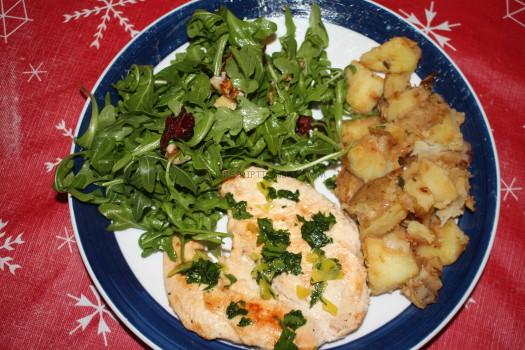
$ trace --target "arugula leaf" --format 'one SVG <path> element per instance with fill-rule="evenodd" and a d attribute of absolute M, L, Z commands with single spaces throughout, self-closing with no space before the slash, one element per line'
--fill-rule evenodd
<path fill-rule="evenodd" d="M 330 177 L 323 182 L 328 189 L 333 190 L 336 188 L 336 177 L 335 175 L 331 177 Z"/>
<path fill-rule="evenodd" d="M 301 235 L 304 240 L 313 248 L 319 248 L 323 247 L 328 244 L 333 242 L 333 239 L 325 234 L 325 231 L 328 231 L 336 222 L 335 218 L 333 214 L 325 215 L 319 212 L 312 216 L 312 220 L 307 220 L 303 217 L 298 215 L 297 218 L 303 224 L 301 228 Z"/>

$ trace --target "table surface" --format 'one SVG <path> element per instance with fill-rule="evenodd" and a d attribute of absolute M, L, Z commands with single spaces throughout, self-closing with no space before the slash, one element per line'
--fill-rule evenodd
<path fill-rule="evenodd" d="M 85 102 L 79 91 L 79 86 L 92 87 L 109 62 L 130 39 L 158 17 L 180 5 L 183 1 L 149 0 L 0 0 L 0 181 L 2 188 L 0 192 L 0 343 L 4 349 L 69 348 L 117 348 L 138 349 L 146 346 L 113 316 L 97 293 L 85 270 L 75 241 L 67 204 L 51 190 L 51 184 L 57 162 L 68 154 L 79 114 Z M 501 0 L 477 2 L 450 0 L 432 1 L 382 0 L 381 3 L 412 22 L 443 47 L 464 72 L 480 98 L 490 121 L 498 149 L 501 173 L 501 210 L 496 239 L 490 259 L 479 283 L 465 305 L 454 319 L 428 346 L 435 349 L 505 348 L 516 349 L 524 347 L 525 319 L 525 255 L 523 187 L 525 183 L 525 4 L 522 0 Z"/>

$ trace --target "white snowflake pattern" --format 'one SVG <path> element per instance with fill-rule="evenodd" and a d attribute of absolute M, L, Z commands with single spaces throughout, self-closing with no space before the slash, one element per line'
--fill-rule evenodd
<path fill-rule="evenodd" d="M 44 164 L 47 173 L 51 172 L 54 168 L 58 166 L 62 160 L 62 158 L 56 158 L 54 162 L 45 162 Z"/>
<path fill-rule="evenodd" d="M 0 20 L 2 27 L 2 31 L 0 34 L 0 38 L 2 38 L 7 45 L 8 40 L 7 39 L 25 24 L 33 20 L 28 17 L 27 8 L 24 0 L 20 0 L 16 2 L 8 8 L 6 8 L 5 0 L 0 0 Z M 20 8 L 24 15 L 18 15 Z"/>
<path fill-rule="evenodd" d="M 434 4 L 433 0 L 430 4 L 429 8 L 424 10 L 425 14 L 425 23 L 418 19 L 416 15 L 413 13 L 408 14 L 405 10 L 399 9 L 400 13 L 404 15 L 406 20 L 414 25 L 418 28 L 425 34 L 434 38 L 437 42 L 442 48 L 448 47 L 455 51 L 457 49 L 450 44 L 450 38 L 442 34 L 438 34 L 437 31 L 446 32 L 450 32 L 452 28 L 462 25 L 459 23 L 449 23 L 449 21 L 445 21 L 440 23 L 441 24 L 433 25 L 432 23 L 438 13 L 434 9 Z"/>
<path fill-rule="evenodd" d="M 90 47 L 100 48 L 100 42 L 103 37 L 105 32 L 112 17 L 117 20 L 120 26 L 123 27 L 124 31 L 129 33 L 132 38 L 139 33 L 135 28 L 128 18 L 124 17 L 123 12 L 117 8 L 122 7 L 144 1 L 146 0 L 97 0 L 103 4 L 102 6 L 96 6 L 90 9 L 77 10 L 71 14 L 64 14 L 64 23 L 89 17 L 89 16 L 102 14 L 100 23 L 98 24 L 96 33 L 93 35 L 94 39 L 91 43 Z"/>
<path fill-rule="evenodd" d="M 72 128 L 68 128 L 65 121 L 64 120 L 60 120 L 60 122 L 55 125 L 55 128 L 60 131 L 62 131 L 62 135 L 73 139 L 74 137 L 73 133 Z M 45 162 L 44 165 L 47 173 L 51 172 L 54 168 L 58 166 L 62 160 L 62 158 L 55 158 L 55 159 L 54 163 L 53 161 Z"/>
<path fill-rule="evenodd" d="M 63 136 L 74 138 L 73 131 L 72 133 L 72 128 L 68 128 L 64 120 L 61 120 L 55 127 L 56 129 L 63 132 Z"/>
<path fill-rule="evenodd" d="M 518 200 L 517 191 L 521 191 L 522 187 L 515 186 L 516 179 L 517 178 L 513 177 L 509 185 L 503 179 L 501 180 L 503 187 L 500 191 L 504 192 L 503 201 L 506 201 L 509 195 L 510 195 L 516 200 Z"/>
<path fill-rule="evenodd" d="M 506 0 L 506 13 L 504 17 L 503 15 L 503 19 L 510 19 L 517 23 L 523 27 L 525 27 L 525 22 L 515 16 L 525 11 L 525 2 L 520 0 Z"/>
<path fill-rule="evenodd" d="M 69 332 L 69 336 L 73 334 L 78 330 L 84 331 L 95 317 L 98 316 L 97 334 L 102 336 L 104 341 L 104 345 L 108 347 L 107 336 L 111 331 L 104 317 L 106 315 L 116 321 L 111 312 L 107 309 L 93 285 L 90 285 L 89 287 L 95 299 L 95 302 L 90 301 L 83 293 L 78 297 L 68 293 L 67 296 L 75 300 L 75 307 L 86 307 L 94 310 L 94 311 L 85 316 L 75 321 L 79 324 Z"/>
<path fill-rule="evenodd" d="M 69 252 L 72 253 L 72 245 L 77 243 L 76 242 L 73 234 L 70 235 L 66 227 L 64 227 L 64 236 L 56 235 L 56 238 L 62 241 L 64 241 L 58 246 L 57 250 L 59 250 L 67 244 Z"/>
<path fill-rule="evenodd" d="M 22 239 L 23 233 L 19 233 L 13 240 L 13 236 L 8 236 L 0 247 L 0 250 L 15 251 L 15 245 L 20 245 L 25 243 Z M 4 257 L 0 256 L 0 270 L 4 271 L 4 269 L 6 266 L 11 274 L 15 275 L 15 271 L 22 267 L 14 262 L 13 258 L 9 256 Z M 0 218 L 0 231 L 4 229 L 8 223 L 1 220 Z M 4 232 L 0 232 L 0 237 L 1 239 L 7 234 Z"/>
<path fill-rule="evenodd" d="M 41 62 L 36 68 L 31 64 L 29 64 L 30 69 L 31 70 L 22 72 L 22 74 L 28 74 L 29 76 L 27 82 L 29 82 L 35 77 L 40 82 L 42 81 L 42 77 L 41 79 L 40 74 L 47 74 L 47 71 L 41 69 L 43 62 Z"/>

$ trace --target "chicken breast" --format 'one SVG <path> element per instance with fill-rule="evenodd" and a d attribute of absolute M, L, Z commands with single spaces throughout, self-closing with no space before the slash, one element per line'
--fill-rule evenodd
<path fill-rule="evenodd" d="M 355 223 L 331 202 L 311 186 L 292 178 L 280 176 L 270 185 L 277 190 L 282 189 L 300 192 L 299 202 L 281 198 L 269 202 L 257 185 L 266 173 L 264 169 L 253 167 L 246 170 L 243 176 L 237 176 L 225 182 L 221 188 L 221 195 L 231 193 L 237 202 L 247 201 L 247 211 L 254 216 L 249 219 L 239 220 L 233 219 L 230 212 L 228 218 L 228 231 L 234 236 L 230 255 L 219 258 L 224 271 L 237 277 L 237 282 L 230 286 L 226 279 L 221 279 L 216 287 L 208 291 L 202 291 L 206 287 L 187 283 L 185 277 L 179 274 L 167 278 L 168 272 L 177 264 L 164 257 L 165 283 L 170 304 L 185 326 L 208 340 L 218 338 L 265 349 L 273 348 L 281 333 L 280 319 L 291 310 L 301 310 L 307 323 L 298 329 L 294 343 L 301 349 L 313 349 L 323 344 L 343 337 L 359 327 L 367 311 L 369 298 L 358 231 Z M 326 257 L 338 259 L 344 275 L 342 279 L 328 281 L 323 296 L 338 308 L 336 314 L 327 312 L 320 301 L 311 308 L 309 298 L 299 298 L 297 288 L 311 289 L 310 279 L 313 265 L 306 260 L 312 249 L 301 235 L 301 223 L 297 218 L 297 214 L 308 220 L 318 212 L 335 216 L 336 222 L 326 233 L 333 241 L 322 248 Z M 259 286 L 252 276 L 252 271 L 255 267 L 254 254 L 260 253 L 261 247 L 256 244 L 258 229 L 257 218 L 267 218 L 272 220 L 274 229 L 287 229 L 290 233 L 290 244 L 286 250 L 293 253 L 302 253 L 301 266 L 303 274 L 295 275 L 285 273 L 273 278 L 272 287 L 276 297 L 266 300 L 261 299 Z M 252 323 L 245 327 L 238 326 L 238 318 L 228 319 L 225 311 L 230 302 L 244 301 Z M 190 259 L 200 247 L 199 243 L 192 242 L 185 247 L 186 257 Z M 178 240 L 174 238 L 174 245 L 178 250 Z"/>

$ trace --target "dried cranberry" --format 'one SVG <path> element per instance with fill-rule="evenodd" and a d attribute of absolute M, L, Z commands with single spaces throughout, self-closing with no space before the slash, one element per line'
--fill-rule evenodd
<path fill-rule="evenodd" d="M 193 131 L 195 124 L 195 120 L 193 114 L 182 110 L 177 117 L 173 116 L 166 118 L 165 124 L 165 128 L 162 135 L 160 142 L 160 147 L 163 152 L 166 148 L 170 140 L 175 139 L 187 141 L 193 136 Z"/>
<path fill-rule="evenodd" d="M 296 126 L 296 132 L 299 134 L 304 136 L 308 134 L 308 133 L 312 128 L 313 117 L 307 116 L 302 115 L 297 119 Z"/>

